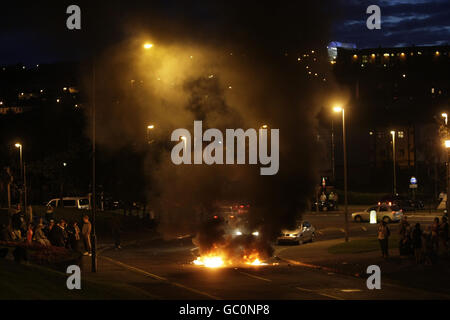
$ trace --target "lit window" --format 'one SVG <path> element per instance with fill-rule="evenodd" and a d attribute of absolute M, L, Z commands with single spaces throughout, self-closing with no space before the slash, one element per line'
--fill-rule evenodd
<path fill-rule="evenodd" d="M 435 88 L 431 88 L 431 93 L 434 94 L 435 92 Z"/>
<path fill-rule="evenodd" d="M 402 131 L 398 131 L 398 138 L 402 138 L 400 139 L 404 138 L 404 132 Z"/>

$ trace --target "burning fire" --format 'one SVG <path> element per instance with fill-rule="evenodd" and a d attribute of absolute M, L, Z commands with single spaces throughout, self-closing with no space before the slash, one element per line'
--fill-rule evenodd
<path fill-rule="evenodd" d="M 244 255 L 243 258 L 245 264 L 257 266 L 260 265 L 267 265 L 267 263 L 263 263 L 260 259 L 259 253 L 257 251 L 253 251 L 252 253 L 247 256 L 248 255 Z"/>
<path fill-rule="evenodd" d="M 258 252 L 253 250 L 250 254 L 242 256 L 241 260 L 237 258 L 235 259 L 228 259 L 225 254 L 215 253 L 211 253 L 198 257 L 193 262 L 194 265 L 207 267 L 208 268 L 218 268 L 223 267 L 227 265 L 240 264 L 245 264 L 255 266 L 267 265 L 267 263 L 262 262 Z"/>
<path fill-rule="evenodd" d="M 192 262 L 196 265 L 203 266 L 210 268 L 218 268 L 223 266 L 224 264 L 223 258 L 220 256 L 206 256 L 202 257 L 199 257 L 195 260 Z"/>

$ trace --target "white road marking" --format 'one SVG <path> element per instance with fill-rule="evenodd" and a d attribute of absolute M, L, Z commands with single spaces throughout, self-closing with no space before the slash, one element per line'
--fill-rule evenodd
<path fill-rule="evenodd" d="M 236 270 L 240 273 L 253 278 L 269 282 L 272 282 L 272 280 L 261 277 L 254 275 L 238 270 Z"/>
<path fill-rule="evenodd" d="M 223 300 L 218 297 L 214 296 L 202 291 L 192 288 L 183 285 L 176 282 L 171 281 L 166 278 L 156 275 L 146 271 L 126 264 L 111 258 L 104 256 L 100 256 L 103 258 L 113 263 L 128 269 L 147 276 L 158 280 L 164 281 L 173 285 L 187 290 L 198 294 L 203 295 L 215 300 Z"/>
<path fill-rule="evenodd" d="M 355 292 L 360 292 L 363 290 L 357 289 L 342 289 L 339 291 L 348 293 Z"/>
<path fill-rule="evenodd" d="M 332 299 L 339 300 L 343 300 L 345 299 L 335 296 L 331 295 L 315 290 L 314 290 L 298 287 L 295 288 L 301 291 L 308 292 L 324 296 Z"/>

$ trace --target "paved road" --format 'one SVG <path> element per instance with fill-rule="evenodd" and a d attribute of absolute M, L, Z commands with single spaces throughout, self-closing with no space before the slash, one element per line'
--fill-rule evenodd
<path fill-rule="evenodd" d="M 191 251 L 194 247 L 186 240 L 184 243 L 176 242 L 171 242 L 140 245 L 131 246 L 119 251 L 109 250 L 104 251 L 99 261 L 100 268 L 115 268 L 120 274 L 116 281 L 124 281 L 142 291 L 144 299 L 150 297 L 157 299 L 304 299 L 330 299 L 334 300 L 347 299 L 430 299 L 443 298 L 438 294 L 431 293 L 408 288 L 384 284 L 381 290 L 367 290 L 365 280 L 334 273 L 289 264 L 280 260 L 271 260 L 267 266 L 251 267 L 245 266 L 215 269 L 209 269 L 191 264 L 194 257 Z M 342 219 L 342 215 L 326 215 L 305 216 L 313 223 L 317 225 L 323 239 L 333 237 L 342 237 L 342 233 L 334 227 Z M 351 234 L 370 232 L 362 230 L 362 226 L 368 230 L 375 227 L 368 224 L 352 224 Z M 432 218 L 414 217 L 419 221 L 429 222 Z M 411 218 L 411 222 L 417 221 Z"/>
<path fill-rule="evenodd" d="M 343 237 L 345 230 L 344 215 L 341 213 L 311 213 L 303 216 L 303 219 L 309 221 L 318 230 L 317 235 L 318 240 L 328 240 Z M 353 222 L 350 215 L 349 218 L 349 230 L 350 236 L 362 236 L 374 233 L 378 225 L 372 225 L 366 222 L 360 223 Z M 408 214 L 408 220 L 411 225 L 413 225 L 418 222 L 423 226 L 431 225 L 435 215 L 432 215 L 420 213 L 415 213 L 413 214 Z M 398 227 L 398 223 L 391 223 L 390 227 L 392 231 L 396 231 Z"/>

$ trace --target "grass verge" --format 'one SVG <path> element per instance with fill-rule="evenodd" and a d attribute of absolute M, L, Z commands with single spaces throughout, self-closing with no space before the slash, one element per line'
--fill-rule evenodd
<path fill-rule="evenodd" d="M 332 254 L 354 254 L 370 252 L 376 251 L 380 250 L 379 240 L 374 236 L 373 237 L 353 240 L 337 244 L 328 248 L 328 252 Z M 397 234 L 393 234 L 389 239 L 389 248 L 392 249 L 398 248 L 399 237 Z"/>
<path fill-rule="evenodd" d="M 38 266 L 18 264 L 14 262 L 6 260 L 0 260 L 0 293 L 0 300 L 107 300 L 130 299 L 142 299 L 143 297 L 133 288 L 119 283 L 115 284 L 93 281 L 82 280 L 81 290 L 71 290 L 67 289 L 66 283 L 68 275 L 63 273 Z"/>

